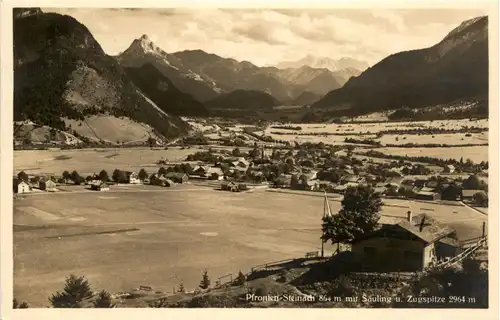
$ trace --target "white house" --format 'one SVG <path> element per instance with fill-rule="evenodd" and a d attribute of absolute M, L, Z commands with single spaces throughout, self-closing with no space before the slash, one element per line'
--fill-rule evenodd
<path fill-rule="evenodd" d="M 139 176 L 137 172 L 132 172 L 129 177 L 129 183 L 132 184 L 139 184 L 141 183 L 141 179 L 140 181 Z"/>
<path fill-rule="evenodd" d="M 40 190 L 44 190 L 50 192 L 52 192 L 57 191 L 56 187 L 56 183 L 49 179 L 50 180 L 44 180 L 39 182 L 39 186 Z"/>
<path fill-rule="evenodd" d="M 24 193 L 29 193 L 31 192 L 31 188 L 29 184 L 24 181 L 21 181 L 21 182 L 17 184 L 17 193 L 21 194 Z"/>
<path fill-rule="evenodd" d="M 455 167 L 454 166 L 450 164 L 451 165 L 446 165 L 444 168 L 444 172 L 447 173 L 454 173 L 455 169 Z"/>

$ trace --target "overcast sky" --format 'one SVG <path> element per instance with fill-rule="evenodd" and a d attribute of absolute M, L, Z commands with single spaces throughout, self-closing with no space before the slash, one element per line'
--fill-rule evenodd
<path fill-rule="evenodd" d="M 349 57 L 365 61 L 372 65 L 391 54 L 402 51 L 427 47 L 436 44 L 449 32 L 464 20 L 485 14 L 481 11 L 469 9 L 419 9 L 391 10 L 333 9 L 323 10 L 311 9 L 307 10 L 259 9 L 209 9 L 80 9 L 70 8 L 50 9 L 44 8 L 45 13 L 50 11 L 70 15 L 86 25 L 107 54 L 114 55 L 126 49 L 134 39 L 146 34 L 160 47 L 167 52 L 198 49 L 239 60 L 246 60 L 260 66 L 276 64 L 283 61 L 298 60 L 309 54 L 318 57 L 328 57 L 334 59 Z"/>

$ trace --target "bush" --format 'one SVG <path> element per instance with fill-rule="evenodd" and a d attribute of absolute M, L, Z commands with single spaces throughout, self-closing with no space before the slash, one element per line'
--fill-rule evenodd
<path fill-rule="evenodd" d="M 112 304 L 112 301 L 110 293 L 104 290 L 103 290 L 101 291 L 100 291 L 96 299 L 93 303 L 94 308 L 114 308 L 114 304 Z"/>

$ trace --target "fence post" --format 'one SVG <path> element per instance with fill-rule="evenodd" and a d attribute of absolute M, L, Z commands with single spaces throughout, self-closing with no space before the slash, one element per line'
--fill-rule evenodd
<path fill-rule="evenodd" d="M 482 228 L 482 236 L 484 239 L 485 235 L 485 228 L 486 222 L 483 221 Z"/>

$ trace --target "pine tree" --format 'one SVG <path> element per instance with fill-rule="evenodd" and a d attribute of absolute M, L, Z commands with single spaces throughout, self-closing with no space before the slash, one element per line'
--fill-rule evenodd
<path fill-rule="evenodd" d="M 246 277 L 245 276 L 241 271 L 242 270 L 240 270 L 237 277 L 235 282 L 236 282 L 237 285 L 244 285 L 246 281 Z"/>
<path fill-rule="evenodd" d="M 209 279 L 207 270 L 205 270 L 202 276 L 202 279 L 199 286 L 202 289 L 208 289 L 210 285 L 210 279 Z"/>
<path fill-rule="evenodd" d="M 114 304 L 112 304 L 112 301 L 110 293 L 104 290 L 103 290 L 99 292 L 97 297 L 95 301 L 93 303 L 94 308 L 114 308 Z"/>
<path fill-rule="evenodd" d="M 73 274 L 66 278 L 65 285 L 63 292 L 57 292 L 50 297 L 49 300 L 51 304 L 54 308 L 80 308 L 83 300 L 92 296 L 92 292 L 90 286 L 88 282 L 84 276 L 78 278 Z"/>
<path fill-rule="evenodd" d="M 179 286 L 178 292 L 183 293 L 185 292 L 185 289 L 183 284 L 182 282 Z"/>

